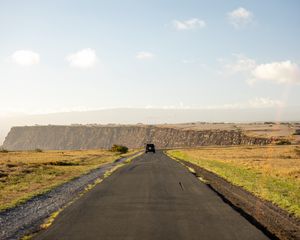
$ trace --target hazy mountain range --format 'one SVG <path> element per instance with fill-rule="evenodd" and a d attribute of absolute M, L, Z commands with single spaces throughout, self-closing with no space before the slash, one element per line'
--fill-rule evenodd
<path fill-rule="evenodd" d="M 110 123 L 121 124 L 135 124 L 139 123 L 150 124 L 175 123 L 194 122 L 200 121 L 203 122 L 243 122 L 266 121 L 300 121 L 300 106 L 293 106 L 295 107 L 273 108 L 260 108 L 238 109 L 156 109 L 128 108 L 110 109 L 90 111 L 53 113 L 49 114 L 31 115 L 22 114 L 7 116 L 0 116 L 0 145 L 3 142 L 5 137 L 12 126 L 16 126 L 33 125 L 37 124 L 42 125 L 54 124 L 58 125 L 81 124 L 106 124 Z"/>

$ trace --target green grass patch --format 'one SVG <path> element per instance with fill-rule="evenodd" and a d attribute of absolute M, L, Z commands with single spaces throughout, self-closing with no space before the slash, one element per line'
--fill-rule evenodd
<path fill-rule="evenodd" d="M 220 176 L 235 185 L 240 186 L 261 198 L 268 200 L 291 213 L 300 218 L 300 185 L 298 180 L 292 178 L 279 176 L 277 177 L 258 170 L 249 166 L 245 166 L 232 162 L 227 162 L 216 159 L 201 158 L 201 155 L 196 157 L 194 151 L 193 154 L 189 154 L 189 151 L 181 150 L 171 150 L 167 152 L 170 156 L 190 162 L 199 166 Z"/>

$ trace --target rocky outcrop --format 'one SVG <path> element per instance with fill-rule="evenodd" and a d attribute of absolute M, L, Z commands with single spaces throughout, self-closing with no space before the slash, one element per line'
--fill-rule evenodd
<path fill-rule="evenodd" d="M 35 126 L 13 127 L 8 134 L 4 142 L 3 147 L 9 150 L 30 150 L 38 148 L 46 150 L 55 149 L 84 149 L 109 148 L 114 144 L 120 144 L 128 146 L 130 148 L 136 148 L 143 147 L 145 143 L 152 142 L 159 148 L 192 147 L 214 145 L 264 145 L 270 143 L 271 139 L 253 137 L 247 136 L 240 131 L 234 130 L 229 131 L 221 130 L 205 130 L 201 131 L 187 130 L 182 130 L 178 129 L 153 126 L 138 125 L 124 126 L 119 125 L 115 126 L 99 125 L 94 126 L 86 125 L 78 126 Z"/>

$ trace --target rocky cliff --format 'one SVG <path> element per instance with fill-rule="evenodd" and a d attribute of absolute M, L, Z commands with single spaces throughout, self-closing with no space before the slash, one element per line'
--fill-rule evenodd
<path fill-rule="evenodd" d="M 192 147 L 212 145 L 252 145 L 256 144 L 261 145 L 268 144 L 272 140 L 265 138 L 257 138 L 244 135 L 241 131 L 209 130 L 198 131 L 190 130 L 183 130 L 163 127 L 138 125 L 124 126 L 103 126 L 99 125 L 95 126 L 83 125 L 78 126 L 35 126 L 13 127 L 8 134 L 4 142 L 3 147 L 9 150 L 30 150 L 38 148 L 46 150 L 55 149 L 84 149 L 109 148 L 114 144 L 120 144 L 128 146 L 130 148 L 136 148 L 144 146 L 145 143 L 149 142 L 153 143 L 159 148 L 184 147 Z"/>

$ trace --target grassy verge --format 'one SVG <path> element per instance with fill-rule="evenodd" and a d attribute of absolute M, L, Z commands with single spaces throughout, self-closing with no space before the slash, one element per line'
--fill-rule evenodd
<path fill-rule="evenodd" d="M 106 163 L 112 162 L 122 156 L 127 156 L 135 152 L 132 151 L 123 155 L 117 154 L 109 151 L 101 150 L 83 150 L 79 151 L 46 151 L 42 152 L 30 151 L 0 153 L 0 211 L 17 205 L 31 198 L 36 195 L 44 193 L 57 186 L 72 179 L 88 172 Z"/>
<path fill-rule="evenodd" d="M 171 150 L 167 152 L 170 156 L 185 160 L 217 174 L 233 184 L 240 186 L 253 193 L 259 197 L 270 201 L 298 217 L 300 217 L 300 146 L 269 146 L 267 147 L 220 147 L 216 148 L 210 147 L 197 149 L 177 150 Z"/>
<path fill-rule="evenodd" d="M 41 229 L 46 229 L 50 227 L 54 221 L 63 210 L 86 192 L 89 191 L 95 187 L 95 186 L 103 181 L 103 179 L 97 178 L 94 182 L 93 184 L 88 184 L 90 185 L 86 186 L 85 191 L 80 194 L 79 196 L 71 201 L 62 208 L 52 213 L 48 218 L 44 220 L 44 222 L 41 226 L 40 225 Z M 134 159 L 139 156 L 143 154 L 143 152 L 136 154 L 134 153 L 138 153 L 140 150 L 141 149 L 136 149 L 138 150 L 131 151 L 125 154 L 120 155 L 123 157 L 129 157 L 123 163 L 115 166 L 115 167 L 108 171 L 104 174 L 103 178 L 107 178 L 108 177 L 115 171 L 119 168 L 129 163 Z M 21 239 L 22 240 L 30 240 L 38 233 L 34 233 L 32 234 L 23 236 Z M 131 154 L 135 154 L 135 155 L 130 157 Z"/>

